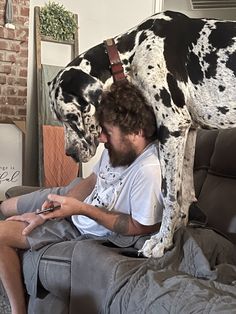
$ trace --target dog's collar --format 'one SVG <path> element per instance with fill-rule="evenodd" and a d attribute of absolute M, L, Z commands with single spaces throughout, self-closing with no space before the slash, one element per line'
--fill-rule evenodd
<path fill-rule="evenodd" d="M 105 39 L 104 43 L 109 59 L 110 63 L 110 67 L 114 82 L 122 81 L 127 79 L 124 73 L 124 72 L 121 60 L 120 59 L 118 51 L 113 38 L 111 38 L 106 40 Z"/>

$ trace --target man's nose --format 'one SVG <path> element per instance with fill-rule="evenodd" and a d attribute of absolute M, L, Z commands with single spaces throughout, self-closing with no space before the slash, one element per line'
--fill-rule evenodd
<path fill-rule="evenodd" d="M 99 138 L 98 138 L 100 143 L 106 143 L 107 142 L 107 138 L 106 134 L 102 131 L 99 136 Z"/>

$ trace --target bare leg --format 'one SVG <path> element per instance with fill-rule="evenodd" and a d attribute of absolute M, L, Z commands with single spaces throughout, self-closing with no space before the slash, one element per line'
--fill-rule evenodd
<path fill-rule="evenodd" d="M 17 209 L 17 202 L 19 197 L 14 197 L 3 201 L 0 205 L 0 209 L 2 214 L 6 217 L 10 217 L 11 216 L 16 215 L 18 214 Z"/>
<path fill-rule="evenodd" d="M 14 221 L 1 221 L 0 224 L 0 278 L 8 296 L 9 300 L 11 306 L 12 314 L 26 314 L 26 308 L 24 290 L 20 262 L 16 249 L 16 248 L 25 249 L 29 247 L 26 237 L 22 235 L 22 230 L 25 228 L 26 224 L 22 222 Z"/>

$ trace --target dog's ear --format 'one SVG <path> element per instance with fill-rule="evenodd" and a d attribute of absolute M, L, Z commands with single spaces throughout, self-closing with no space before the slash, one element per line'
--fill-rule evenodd
<path fill-rule="evenodd" d="M 62 90 L 66 92 L 71 95 L 77 96 L 82 94 L 83 90 L 88 86 L 93 83 L 96 82 L 96 79 L 90 75 L 79 69 L 74 68 L 70 68 L 67 70 L 66 68 L 65 70 L 61 76 L 61 79 L 60 83 Z"/>
<path fill-rule="evenodd" d="M 71 68 L 65 70 L 61 76 L 61 80 L 60 84 L 62 91 L 63 95 L 69 95 L 76 98 L 82 106 L 87 105 L 84 103 L 92 103 L 95 107 L 99 103 L 102 92 L 102 86 L 101 82 L 97 79 L 79 69 Z"/>
<path fill-rule="evenodd" d="M 91 84 L 90 84 L 84 89 L 83 94 L 84 99 L 89 103 L 93 104 L 96 108 L 99 103 L 101 99 L 103 89 L 101 84 L 99 81 L 95 81 Z"/>

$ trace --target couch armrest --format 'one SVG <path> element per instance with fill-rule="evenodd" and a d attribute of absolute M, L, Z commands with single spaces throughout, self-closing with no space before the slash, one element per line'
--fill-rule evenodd
<path fill-rule="evenodd" d="M 10 188 L 5 192 L 5 193 L 6 198 L 9 198 L 25 194 L 30 193 L 32 192 L 40 189 L 40 187 L 32 186 L 15 186 Z"/>

